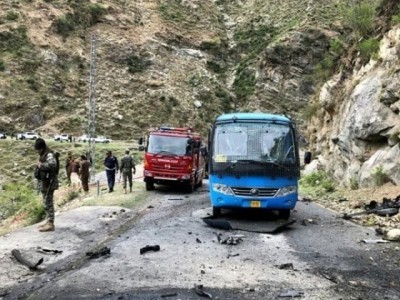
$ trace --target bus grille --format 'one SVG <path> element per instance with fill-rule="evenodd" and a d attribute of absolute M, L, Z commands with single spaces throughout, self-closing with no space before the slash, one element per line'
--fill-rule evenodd
<path fill-rule="evenodd" d="M 246 188 L 232 187 L 232 189 L 235 195 L 239 196 L 258 197 L 274 197 L 278 191 L 278 189 L 276 188 Z M 251 193 L 251 190 L 257 190 L 258 192 L 257 194 Z"/>

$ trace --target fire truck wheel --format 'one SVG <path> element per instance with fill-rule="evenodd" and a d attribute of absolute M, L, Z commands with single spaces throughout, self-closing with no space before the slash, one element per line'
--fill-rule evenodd
<path fill-rule="evenodd" d="M 190 193 L 194 192 L 194 191 L 196 187 L 196 183 L 194 179 L 193 182 L 189 183 L 187 187 L 187 191 Z"/>
<path fill-rule="evenodd" d="M 213 206 L 213 217 L 220 217 L 221 215 L 221 209 L 222 208 L 218 207 Z"/>
<path fill-rule="evenodd" d="M 147 191 L 151 191 L 155 189 L 154 184 L 152 181 L 146 181 L 146 189 Z"/>

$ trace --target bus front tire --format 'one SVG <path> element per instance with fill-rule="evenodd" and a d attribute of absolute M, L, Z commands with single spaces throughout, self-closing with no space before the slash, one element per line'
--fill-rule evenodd
<path fill-rule="evenodd" d="M 282 209 L 284 210 L 279 210 L 278 213 L 279 218 L 281 219 L 288 220 L 290 216 L 291 212 L 290 209 Z"/>
<path fill-rule="evenodd" d="M 213 217 L 220 217 L 221 215 L 221 209 L 222 208 L 218 207 L 213 206 L 212 208 L 213 210 L 212 215 L 213 213 Z"/>

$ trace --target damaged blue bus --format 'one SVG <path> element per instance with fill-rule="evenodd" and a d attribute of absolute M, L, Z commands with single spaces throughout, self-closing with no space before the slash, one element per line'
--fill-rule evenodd
<path fill-rule="evenodd" d="M 290 217 L 291 210 L 295 207 L 298 197 L 298 181 L 300 174 L 299 150 L 296 135 L 295 125 L 289 118 L 279 115 L 263 113 L 234 113 L 220 115 L 215 121 L 209 135 L 209 185 L 210 195 L 213 211 L 213 216 L 220 216 L 222 208 L 254 208 L 272 210 L 277 210 L 280 218 L 286 219 Z"/>

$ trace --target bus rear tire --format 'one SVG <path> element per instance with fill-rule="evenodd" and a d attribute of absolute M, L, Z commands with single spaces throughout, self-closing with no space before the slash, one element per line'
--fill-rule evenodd
<path fill-rule="evenodd" d="M 214 206 L 212 207 L 213 211 L 212 213 L 213 217 L 220 217 L 221 215 L 221 209 L 220 207 L 216 207 Z"/>
<path fill-rule="evenodd" d="M 278 213 L 279 218 L 281 219 L 288 220 L 290 218 L 291 210 L 289 209 L 282 209 L 284 210 L 279 210 Z"/>
<path fill-rule="evenodd" d="M 146 191 L 153 191 L 155 189 L 154 184 L 154 182 L 152 181 L 146 181 Z"/>

